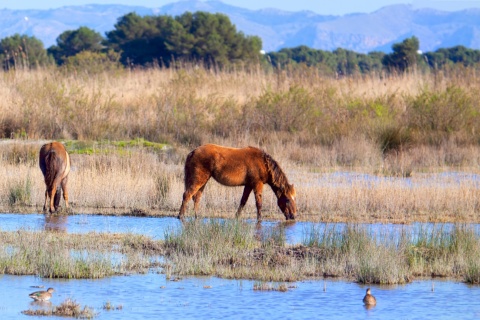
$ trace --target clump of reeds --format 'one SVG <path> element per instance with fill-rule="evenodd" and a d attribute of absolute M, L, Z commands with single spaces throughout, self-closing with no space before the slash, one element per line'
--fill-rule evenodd
<path fill-rule="evenodd" d="M 175 230 L 167 230 L 165 237 L 165 244 L 168 256 L 172 259 L 176 272 L 184 274 L 210 274 L 214 272 L 216 264 L 228 264 L 232 265 L 244 263 L 245 253 L 249 250 L 255 247 L 255 238 L 254 229 L 252 225 L 239 220 L 218 220 L 212 219 L 204 220 L 197 219 L 184 222 L 182 228 Z"/>
<path fill-rule="evenodd" d="M 290 287 L 283 283 L 281 284 L 274 285 L 270 283 L 262 282 L 255 282 L 253 286 L 253 290 L 256 291 L 272 291 L 287 292 L 289 288 Z"/>
<path fill-rule="evenodd" d="M 103 308 L 103 309 L 108 311 L 117 310 L 122 310 L 123 308 L 124 307 L 120 304 L 121 305 L 114 305 L 109 301 L 108 301 L 104 303 Z"/>
<path fill-rule="evenodd" d="M 94 318 L 98 313 L 91 308 L 87 306 L 82 307 L 81 305 L 74 300 L 70 299 L 67 299 L 57 306 L 53 306 L 48 309 L 38 309 L 34 310 L 30 309 L 28 310 L 22 311 L 23 314 L 33 316 L 58 316 L 63 317 L 86 318 Z"/>

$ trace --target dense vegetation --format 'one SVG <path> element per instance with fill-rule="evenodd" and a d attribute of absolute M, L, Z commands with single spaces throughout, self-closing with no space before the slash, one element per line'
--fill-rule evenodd
<path fill-rule="evenodd" d="M 45 50 L 40 40 L 24 35 L 15 34 L 0 41 L 0 60 L 5 70 L 17 67 L 36 67 L 54 64 L 82 70 L 86 69 L 92 71 L 91 64 L 101 65 L 100 71 L 121 67 L 140 67 L 163 66 L 169 67 L 173 64 L 188 62 L 210 67 L 220 68 L 261 63 L 266 68 L 292 68 L 313 67 L 323 74 L 333 76 L 338 76 L 384 72 L 403 72 L 411 68 L 428 69 L 445 69 L 457 64 L 468 67 L 477 65 L 480 61 L 480 51 L 459 46 L 438 49 L 434 52 L 419 53 L 419 39 L 413 36 L 393 45 L 391 53 L 375 52 L 364 54 L 340 48 L 330 52 L 302 46 L 261 54 L 262 43 L 259 37 L 245 35 L 237 30 L 226 15 L 200 12 L 188 13 L 173 17 L 168 15 L 146 16 L 130 13 L 120 17 L 112 30 L 106 33 L 106 37 L 93 30 L 83 26 L 75 30 L 67 30 L 58 36 L 56 44 Z"/>

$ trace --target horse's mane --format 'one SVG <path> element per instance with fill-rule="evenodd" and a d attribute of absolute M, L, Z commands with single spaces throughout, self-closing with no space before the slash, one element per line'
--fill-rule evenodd
<path fill-rule="evenodd" d="M 267 167 L 268 172 L 271 177 L 271 186 L 275 187 L 283 192 L 290 192 L 291 185 L 290 185 L 286 176 L 277 162 L 267 153 L 263 152 L 263 156 Z"/>

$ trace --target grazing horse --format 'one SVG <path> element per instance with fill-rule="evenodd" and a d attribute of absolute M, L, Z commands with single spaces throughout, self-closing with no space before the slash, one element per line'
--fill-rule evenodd
<path fill-rule="evenodd" d="M 261 222 L 262 192 L 264 184 L 268 184 L 278 199 L 277 204 L 285 216 L 286 220 L 295 220 L 296 208 L 295 198 L 296 193 L 293 185 L 289 184 L 288 179 L 278 164 L 270 155 L 255 147 L 237 148 L 232 148 L 211 144 L 206 144 L 195 149 L 188 154 L 185 164 L 185 190 L 178 218 L 183 219 L 188 201 L 193 197 L 195 216 L 197 216 L 198 205 L 203 191 L 208 180 L 212 177 L 218 182 L 226 186 L 244 186 L 243 194 L 236 215 L 238 219 L 253 189 L 255 197 L 257 212 L 257 220 Z"/>
<path fill-rule="evenodd" d="M 66 207 L 68 210 L 68 192 L 67 188 L 68 176 L 70 169 L 70 157 L 62 143 L 56 142 L 46 144 L 41 147 L 39 157 L 39 162 L 40 168 L 44 176 L 44 180 L 46 185 L 45 197 L 45 201 L 43 209 L 44 213 L 47 209 L 47 201 L 50 196 L 50 205 L 49 210 L 51 214 L 58 209 L 62 190 L 63 190 L 63 197 L 65 201 Z"/>

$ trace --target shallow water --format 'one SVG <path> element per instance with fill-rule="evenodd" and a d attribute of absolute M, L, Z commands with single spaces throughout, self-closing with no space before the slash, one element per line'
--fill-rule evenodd
<path fill-rule="evenodd" d="M 167 281 L 164 275 L 153 273 L 144 275 L 122 276 L 98 280 L 69 280 L 41 279 L 30 276 L 0 276 L 0 285 L 4 290 L 0 290 L 0 319 L 37 318 L 20 314 L 23 310 L 49 307 L 46 305 L 40 306 L 29 299 L 28 294 L 39 289 L 30 287 L 34 285 L 42 285 L 46 288 L 52 287 L 56 290 L 51 301 L 51 305 L 58 305 L 68 298 L 75 299 L 82 307 L 86 305 L 96 310 L 100 319 L 133 319 L 150 318 L 175 319 L 272 319 L 276 318 L 293 319 L 365 319 L 450 319 L 454 318 L 471 319 L 480 319 L 480 287 L 445 281 L 424 281 L 414 282 L 407 285 L 383 287 L 371 286 L 372 292 L 377 298 L 377 306 L 370 309 L 363 307 L 362 299 L 367 286 L 341 281 L 309 281 L 293 283 L 297 288 L 291 288 L 286 292 L 253 290 L 254 281 L 244 280 L 227 280 L 215 278 L 186 278 L 179 281 Z M 103 311 L 103 305 L 108 301 L 114 306 L 122 305 L 122 310 Z"/>
<path fill-rule="evenodd" d="M 134 233 L 146 235 L 158 240 L 162 240 L 165 236 L 165 232 L 181 227 L 181 223 L 177 218 L 169 217 L 143 217 L 121 216 L 83 215 L 71 215 L 27 214 L 18 214 L 10 213 L 8 214 L 0 214 L 1 223 L 0 230 L 5 231 L 15 231 L 21 229 L 38 231 L 39 230 L 46 230 L 73 233 L 85 233 L 94 231 L 98 232 L 119 233 Z M 261 226 L 265 229 L 284 225 L 286 241 L 293 244 L 301 242 L 304 232 L 311 223 L 303 222 L 289 223 L 264 221 Z M 251 223 L 255 223 L 252 219 Z"/>
<path fill-rule="evenodd" d="M 157 240 L 163 240 L 166 233 L 181 227 L 181 222 L 175 217 L 144 217 L 122 216 L 88 215 L 67 215 L 31 214 L 21 214 L 9 213 L 0 215 L 0 231 L 15 231 L 20 229 L 37 231 L 44 230 L 73 233 L 101 232 L 114 233 L 133 233 L 145 235 Z M 285 243 L 290 244 L 299 244 L 304 242 L 312 232 L 323 232 L 327 228 L 331 231 L 340 232 L 348 225 L 344 223 L 317 223 L 307 222 L 263 221 L 257 231 L 267 233 L 274 229 L 281 229 L 285 236 Z M 364 227 L 377 237 L 400 235 L 402 231 L 416 231 L 412 233 L 438 231 L 449 232 L 454 225 L 450 223 L 433 224 L 429 223 L 414 223 L 409 225 L 389 224 L 357 224 Z M 480 224 L 469 224 L 470 227 L 480 234 Z M 255 224 L 257 220 L 245 220 L 250 223 Z"/>

